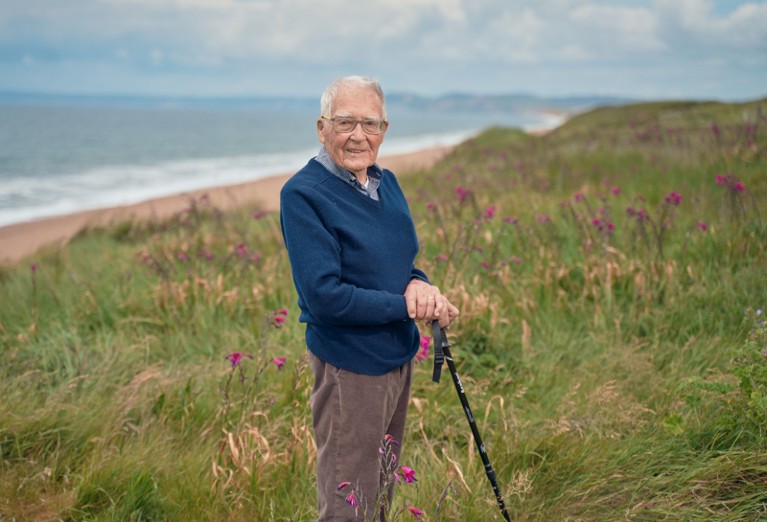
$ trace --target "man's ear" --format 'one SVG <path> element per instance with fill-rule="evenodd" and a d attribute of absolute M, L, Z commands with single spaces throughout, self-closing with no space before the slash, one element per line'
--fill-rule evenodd
<path fill-rule="evenodd" d="M 325 123 L 322 118 L 318 118 L 317 123 L 317 130 L 319 141 L 324 144 L 325 143 L 324 126 Z"/>

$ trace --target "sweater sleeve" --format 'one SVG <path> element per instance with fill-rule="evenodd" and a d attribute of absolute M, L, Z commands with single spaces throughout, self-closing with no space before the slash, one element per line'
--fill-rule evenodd
<path fill-rule="evenodd" d="M 291 265 L 292 274 L 300 298 L 311 316 L 325 324 L 343 326 L 379 325 L 408 319 L 405 296 L 379 290 L 361 288 L 343 281 L 341 274 L 341 253 L 339 244 L 332 231 L 326 228 L 319 212 L 320 202 L 312 200 L 313 192 L 305 186 L 287 186 L 281 191 L 280 213 L 282 230 Z"/>

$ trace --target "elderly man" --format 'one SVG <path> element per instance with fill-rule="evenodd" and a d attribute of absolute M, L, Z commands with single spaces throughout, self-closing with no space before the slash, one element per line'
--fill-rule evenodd
<path fill-rule="evenodd" d="M 323 92 L 317 128 L 321 151 L 287 182 L 281 192 L 281 225 L 301 309 L 300 321 L 306 323 L 306 343 L 315 380 L 311 400 L 314 434 L 317 447 L 317 484 L 319 520 L 353 520 L 355 511 L 344 501 L 348 492 L 338 490 L 339 483 L 348 482 L 356 488 L 368 521 L 374 516 L 374 503 L 380 488 L 379 448 L 387 433 L 400 442 L 404 434 L 414 357 L 419 347 L 419 333 L 415 322 L 436 320 L 447 327 L 459 312 L 414 264 L 419 245 L 407 203 L 394 175 L 375 163 L 388 126 L 384 97 L 378 81 L 353 75 L 336 80 Z"/>

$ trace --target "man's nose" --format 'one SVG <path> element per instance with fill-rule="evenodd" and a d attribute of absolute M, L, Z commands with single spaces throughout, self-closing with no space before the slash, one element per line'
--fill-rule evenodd
<path fill-rule="evenodd" d="M 362 123 L 361 121 L 357 121 L 354 128 L 351 133 L 351 137 L 356 140 L 364 140 L 366 136 L 362 128 Z"/>

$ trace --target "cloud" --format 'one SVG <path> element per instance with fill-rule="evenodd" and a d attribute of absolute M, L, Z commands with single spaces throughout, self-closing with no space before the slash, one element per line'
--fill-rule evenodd
<path fill-rule="evenodd" d="M 229 91 L 263 88 L 280 81 L 291 82 L 289 89 L 316 92 L 314 81 L 323 84 L 334 75 L 355 72 L 385 76 L 397 84 L 446 90 L 528 84 L 547 88 L 564 74 L 603 75 L 608 81 L 610 69 L 635 78 L 692 67 L 698 68 L 691 76 L 704 74 L 703 64 L 714 64 L 719 73 L 729 67 L 740 67 L 740 73 L 767 68 L 767 2 L 727 2 L 728 7 L 707 0 L 482 0 L 370 0 L 364 3 L 339 0 L 74 0 L 9 0 L 0 13 L 0 64 L 10 70 L 25 61 L 28 66 L 63 65 L 52 72 L 98 64 L 94 71 L 121 70 L 123 76 L 146 74 L 205 79 L 201 84 L 215 85 L 217 76 Z"/>

